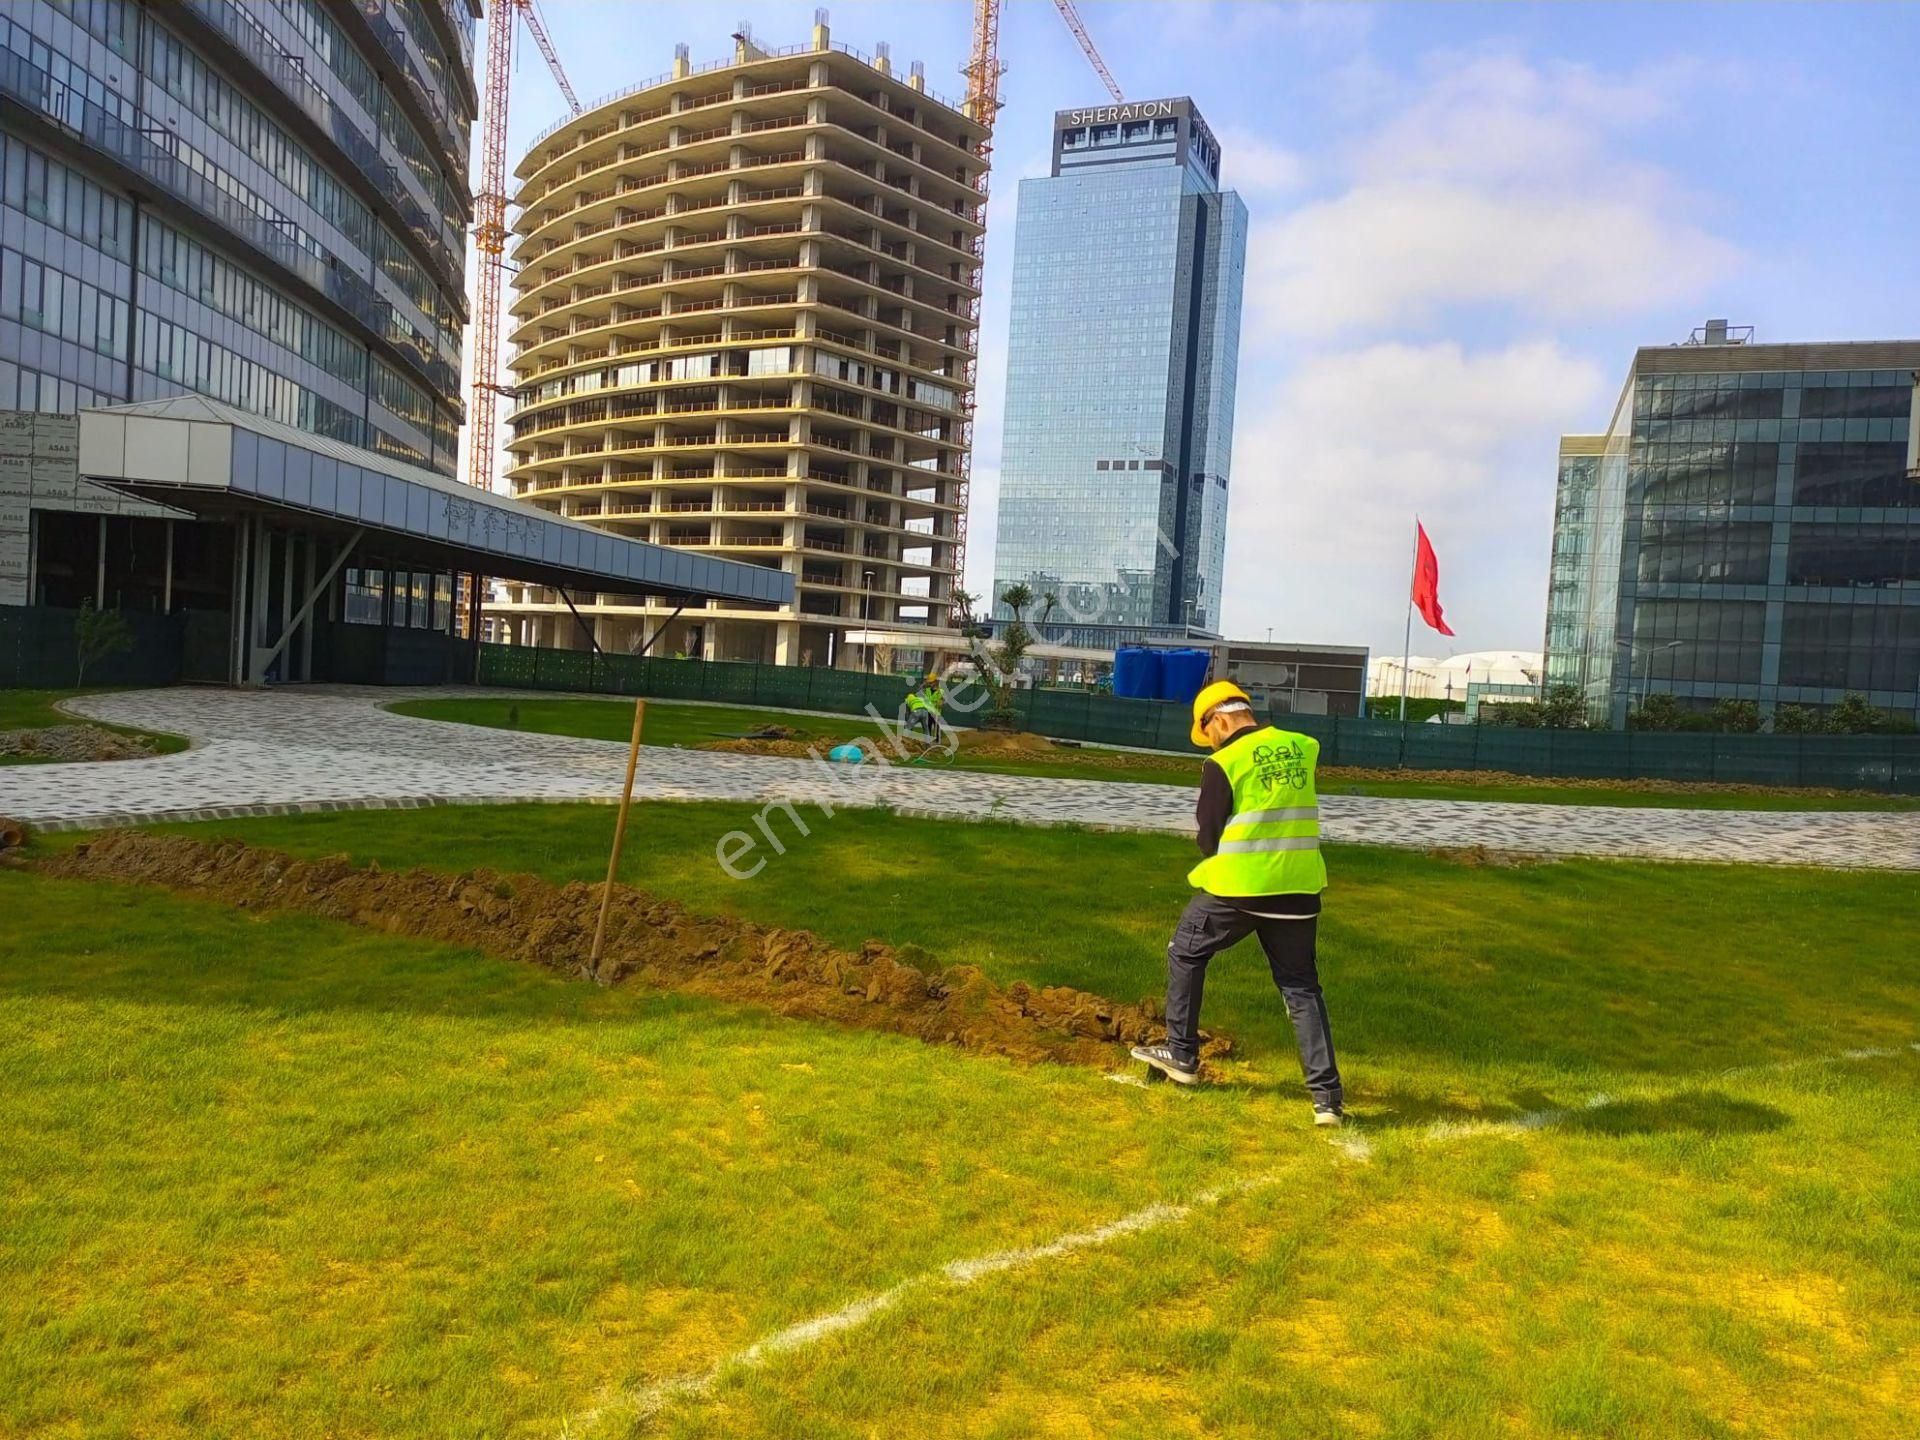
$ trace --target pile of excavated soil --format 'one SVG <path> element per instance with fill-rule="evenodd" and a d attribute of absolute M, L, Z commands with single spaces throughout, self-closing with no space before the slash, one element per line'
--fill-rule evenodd
<path fill-rule="evenodd" d="M 706 751 L 763 755 L 773 755 L 803 758 L 816 752 L 823 757 L 831 746 L 828 742 L 784 738 L 778 739 L 734 738 L 703 743 L 694 748 Z"/>
<path fill-rule="evenodd" d="M 0 731 L 0 755 L 17 755 L 57 761 L 106 761 L 151 757 L 155 752 L 139 740 L 91 725 L 73 724 L 40 728 Z"/>
<path fill-rule="evenodd" d="M 1151 999 L 1129 1006 L 1067 987 L 998 986 L 973 966 L 941 967 L 914 946 L 901 951 L 870 940 L 857 953 L 832 947 L 810 933 L 691 914 L 677 903 L 616 886 L 599 971 L 588 963 L 602 887 L 577 881 L 558 886 L 535 877 L 478 870 L 455 876 L 419 869 L 387 873 L 374 864 L 358 870 L 344 856 L 308 861 L 230 841 L 209 843 L 183 837 L 114 831 L 35 867 L 56 877 L 152 883 L 242 907 L 309 913 L 393 934 L 453 943 L 609 983 L 632 977 L 647 984 L 762 1006 L 786 1015 L 886 1031 L 1014 1059 L 1111 1066 L 1120 1058 L 1116 1045 L 1157 1041 L 1165 1036 L 1159 1004 Z M 1203 1034 L 1202 1057 L 1219 1058 L 1232 1048 L 1228 1038 Z"/>

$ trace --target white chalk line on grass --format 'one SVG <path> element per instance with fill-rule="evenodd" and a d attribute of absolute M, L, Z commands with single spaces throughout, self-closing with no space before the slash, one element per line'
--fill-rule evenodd
<path fill-rule="evenodd" d="M 1072 1232 L 1042 1243 L 954 1261 L 831 1311 L 773 1332 L 700 1373 L 679 1376 L 630 1390 L 563 1424 L 562 1436 L 580 1435 L 611 1415 L 642 1421 L 650 1419 L 675 1400 L 706 1398 L 728 1370 L 759 1367 L 775 1356 L 798 1350 L 858 1326 L 892 1309 L 915 1292 L 936 1288 L 963 1289 L 993 1275 L 1023 1269 L 1184 1221 L 1200 1211 L 1281 1183 L 1289 1171 L 1275 1170 L 1200 1192 L 1184 1203 L 1156 1203 L 1089 1230 Z M 1605 1107 L 1613 1097 L 1597 1093 L 1576 1109 L 1548 1108 L 1497 1121 L 1436 1121 L 1421 1133 L 1430 1144 L 1498 1135 L 1520 1136 L 1552 1128 L 1578 1112 Z M 1717 1073 L 1715 1079 L 1891 1057 L 1905 1052 L 1882 1047 L 1863 1047 L 1828 1056 L 1736 1068 Z M 1346 1130 L 1326 1137 L 1332 1148 L 1352 1162 L 1369 1163 L 1374 1151 L 1364 1136 Z M 1123 1084 L 1126 1078 L 1118 1074 L 1107 1077 Z M 1920 1054 L 1920 1041 L 1907 1048 Z"/>
<path fill-rule="evenodd" d="M 846 1306 L 778 1330 L 723 1360 L 706 1372 L 672 1378 L 618 1397 L 581 1416 L 576 1423 L 583 1433 L 604 1419 L 617 1415 L 637 1420 L 649 1419 L 674 1400 L 706 1397 L 728 1370 L 757 1367 L 774 1356 L 809 1346 L 832 1335 L 856 1327 L 888 1311 L 914 1292 L 936 1288 L 963 1289 L 993 1275 L 1023 1269 L 1183 1221 L 1198 1211 L 1279 1184 L 1289 1172 L 1278 1170 L 1201 1192 L 1184 1203 L 1156 1203 L 1089 1230 L 1068 1233 L 1036 1245 L 1008 1249 L 954 1261 L 881 1292 L 855 1299 Z M 562 1434 L 577 1433 L 569 1426 Z"/>
<path fill-rule="evenodd" d="M 1780 1073 L 1809 1068 L 1826 1067 L 1875 1059 L 1892 1058 L 1908 1052 L 1920 1053 L 1920 1041 L 1910 1042 L 1906 1049 L 1883 1047 L 1863 1047 L 1846 1050 L 1833 1055 L 1734 1067 L 1719 1072 L 1712 1078 L 1723 1079 L 1762 1074 Z"/>

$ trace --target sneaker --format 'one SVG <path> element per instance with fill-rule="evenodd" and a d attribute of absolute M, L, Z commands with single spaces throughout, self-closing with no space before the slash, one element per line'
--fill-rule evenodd
<path fill-rule="evenodd" d="M 1338 1128 L 1344 1124 L 1344 1108 L 1339 1105 L 1325 1105 L 1315 1104 L 1314 1109 L 1314 1124 L 1319 1127 Z"/>
<path fill-rule="evenodd" d="M 1199 1072 L 1197 1064 L 1183 1065 L 1166 1045 L 1153 1046 L 1133 1046 L 1130 1052 L 1133 1057 L 1144 1062 L 1177 1083 L 1185 1085 L 1198 1084 Z"/>

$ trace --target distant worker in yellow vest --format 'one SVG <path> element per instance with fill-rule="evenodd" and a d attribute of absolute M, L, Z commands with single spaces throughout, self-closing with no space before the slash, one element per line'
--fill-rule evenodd
<path fill-rule="evenodd" d="M 1344 1119 L 1343 1092 L 1316 964 L 1316 928 L 1327 877 L 1320 849 L 1316 778 L 1319 743 L 1310 736 L 1257 724 L 1248 695 L 1229 681 L 1204 687 L 1193 703 L 1193 743 L 1210 747 L 1196 809 L 1197 841 L 1204 858 L 1187 876 L 1196 890 L 1168 946 L 1167 1039 L 1163 1045 L 1134 1047 L 1131 1054 L 1181 1084 L 1197 1083 L 1200 1009 L 1207 966 L 1213 956 L 1256 934 L 1291 1017 L 1317 1125 L 1338 1126 Z"/>
<path fill-rule="evenodd" d="M 909 714 L 909 723 L 930 740 L 937 737 L 940 724 L 940 711 L 945 699 L 935 676 L 929 675 L 924 681 L 910 689 L 906 697 L 906 704 Z"/>

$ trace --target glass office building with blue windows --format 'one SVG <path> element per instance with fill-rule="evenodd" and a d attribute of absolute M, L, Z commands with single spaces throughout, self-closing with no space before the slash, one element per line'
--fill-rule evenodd
<path fill-rule="evenodd" d="M 1648 694 L 1669 693 L 1687 708 L 1708 710 L 1719 700 L 1755 700 L 1766 720 L 1783 704 L 1825 709 L 1852 692 L 1898 717 L 1920 720 L 1920 413 L 1914 401 L 1920 341 L 1762 344 L 1716 320 L 1696 332 L 1688 344 L 1640 349 L 1605 435 L 1564 437 L 1561 448 L 1545 639 L 1547 684 L 1578 687 L 1595 722 L 1619 727 Z"/>
<path fill-rule="evenodd" d="M 478 106 L 472 67 L 478 0 L 10 0 L 0 7 L 0 410 L 71 416 L 77 409 L 194 395 L 404 464 L 452 475 L 460 427 L 470 129 Z M 157 550 L 157 521 L 80 512 L 62 495 L 9 495 L 0 479 L 0 604 L 76 605 L 99 586 L 93 551 L 109 554 L 107 598 L 140 588 L 116 579 L 129 557 Z"/>
<path fill-rule="evenodd" d="M 998 513 L 993 614 L 1009 615 L 999 596 L 1016 583 L 1057 597 L 1052 622 L 1123 640 L 1218 629 L 1248 217 L 1239 196 L 1220 187 L 1221 149 L 1190 99 L 1180 98 L 1062 111 L 1055 116 L 1051 175 L 1020 183 Z"/>

